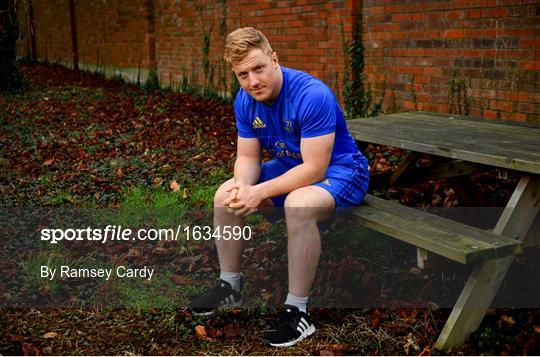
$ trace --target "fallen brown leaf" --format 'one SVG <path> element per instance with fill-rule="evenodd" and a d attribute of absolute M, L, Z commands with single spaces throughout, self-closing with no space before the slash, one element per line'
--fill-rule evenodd
<path fill-rule="evenodd" d="M 55 338 L 59 336 L 59 334 L 55 332 L 48 332 L 43 335 L 43 338 L 47 339 L 51 339 Z"/>
<path fill-rule="evenodd" d="M 159 177 L 155 177 L 153 180 L 153 183 L 155 187 L 160 187 L 163 182 L 163 178 Z"/>
<path fill-rule="evenodd" d="M 24 355 L 28 356 L 33 355 L 38 355 L 40 354 L 40 350 L 36 347 L 33 345 L 29 343 L 23 343 L 22 346 L 22 350 Z"/>
<path fill-rule="evenodd" d="M 173 275 L 171 278 L 172 282 L 179 285 L 193 285 L 194 283 L 194 281 L 188 278 L 178 275 Z"/>
<path fill-rule="evenodd" d="M 172 191 L 175 192 L 179 191 L 180 187 L 180 186 L 174 179 L 170 184 L 170 186 L 169 186 Z"/>
<path fill-rule="evenodd" d="M 512 325 L 516 323 L 512 317 L 505 314 L 503 315 L 502 315 L 499 321 L 499 323 L 503 322 L 511 326 Z"/>
<path fill-rule="evenodd" d="M 321 356 L 341 356 L 345 354 L 341 351 L 325 350 L 320 350 L 318 354 Z"/>
<path fill-rule="evenodd" d="M 215 342 L 216 340 L 209 337 L 206 329 L 205 326 L 201 325 L 197 325 L 195 328 L 195 332 L 197 337 L 201 339 L 206 340 L 211 342 Z"/>
<path fill-rule="evenodd" d="M 201 325 L 197 325 L 195 328 L 195 330 L 196 336 L 201 337 L 205 337 L 207 336 L 207 332 L 205 326 Z"/>

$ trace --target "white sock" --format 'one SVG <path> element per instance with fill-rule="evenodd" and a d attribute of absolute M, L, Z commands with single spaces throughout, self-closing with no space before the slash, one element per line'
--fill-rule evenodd
<path fill-rule="evenodd" d="M 296 307 L 302 312 L 306 313 L 307 309 L 307 307 L 308 297 L 299 297 L 294 295 L 290 293 L 288 293 L 287 298 L 285 302 L 286 305 L 291 305 Z"/>
<path fill-rule="evenodd" d="M 240 292 L 241 284 L 241 273 L 239 272 L 225 272 L 221 271 L 220 275 L 220 279 L 224 280 L 224 281 L 228 282 L 235 291 Z"/>

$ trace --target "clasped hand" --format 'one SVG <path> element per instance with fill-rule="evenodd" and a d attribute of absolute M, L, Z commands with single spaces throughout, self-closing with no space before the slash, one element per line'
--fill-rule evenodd
<path fill-rule="evenodd" d="M 230 195 L 223 203 L 227 208 L 228 212 L 237 216 L 246 216 L 257 211 L 257 208 L 263 200 L 254 186 L 241 183 L 235 183 L 226 191 L 230 193 Z"/>

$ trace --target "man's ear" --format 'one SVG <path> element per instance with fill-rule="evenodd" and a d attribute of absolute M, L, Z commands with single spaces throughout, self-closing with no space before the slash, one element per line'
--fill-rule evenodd
<path fill-rule="evenodd" d="M 273 52 L 272 55 L 272 61 L 274 65 L 279 65 L 278 57 L 276 52 Z"/>

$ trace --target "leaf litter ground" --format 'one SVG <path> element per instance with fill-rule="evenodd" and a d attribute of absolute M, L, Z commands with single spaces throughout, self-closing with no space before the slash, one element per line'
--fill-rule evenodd
<path fill-rule="evenodd" d="M 443 259 L 431 259 L 424 270 L 416 269 L 414 247 L 363 231 L 355 233 L 361 237 L 350 242 L 351 231 L 337 223 L 323 242 L 323 254 L 313 293 L 313 313 L 318 329 L 315 337 L 295 347 L 282 350 L 263 348 L 258 340 L 262 330 L 269 328 L 274 318 L 273 312 L 286 296 L 286 242 L 283 224 L 273 225 L 255 216 L 251 221 L 255 238 L 245 251 L 247 307 L 205 319 L 195 318 L 181 308 L 191 296 L 210 284 L 218 269 L 216 252 L 210 243 L 192 244 L 166 242 L 130 244 L 59 244 L 56 249 L 22 236 L 21 232 L 88 219 L 88 214 L 102 223 L 126 222 L 142 227 L 179 221 L 188 224 L 209 224 L 209 207 L 213 190 L 231 171 L 235 147 L 234 115 L 230 105 L 165 91 L 146 91 L 134 86 L 54 65 L 26 64 L 22 68 L 33 89 L 25 94 L 0 96 L 0 143 L 2 147 L 0 181 L 4 214 L 0 293 L 4 301 L 0 317 L 0 354 L 322 354 L 438 354 L 432 347 L 450 311 L 443 307 L 454 302 L 469 270 Z M 537 309 L 490 309 L 478 331 L 455 353 L 472 354 L 533 354 L 539 352 L 540 314 Z M 99 283 L 91 279 L 45 283 L 28 275 L 32 266 L 44 261 L 68 261 L 80 264 L 124 264 L 158 266 L 163 273 L 153 283 Z M 449 207 L 459 204 L 450 185 L 445 180 L 389 189 L 378 194 L 411 206 Z M 538 269 L 538 249 L 518 256 L 498 298 L 504 301 L 515 301 L 517 292 L 524 290 L 512 277 L 530 274 L 531 269 Z M 515 185 L 515 181 L 497 179 L 493 173 L 482 173 L 471 180 L 498 207 Z M 391 172 L 403 156 L 402 150 L 370 146 L 366 152 L 375 174 Z M 415 165 L 431 165 L 431 157 L 420 157 Z M 43 217 L 37 224 L 31 216 Z"/>

